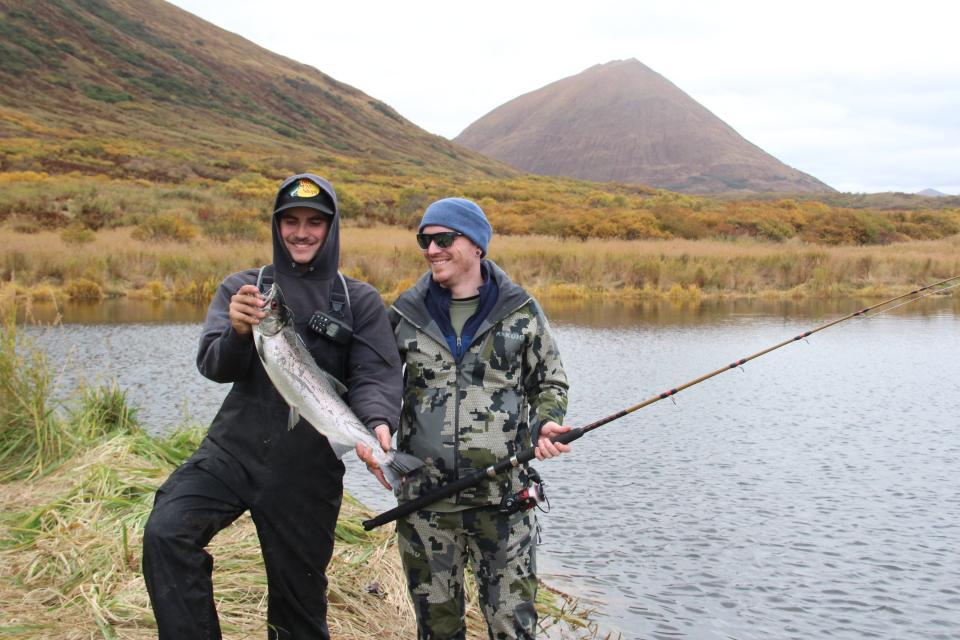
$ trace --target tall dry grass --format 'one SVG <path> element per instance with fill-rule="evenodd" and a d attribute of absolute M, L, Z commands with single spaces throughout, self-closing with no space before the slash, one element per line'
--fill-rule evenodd
<path fill-rule="evenodd" d="M 52 377 L 45 354 L 26 340 L 19 338 L 15 321 L 15 309 L 7 309 L 0 325 L 0 482 L 40 474 L 58 461 L 69 449 L 71 444 L 56 418 L 50 398 Z"/>
<path fill-rule="evenodd" d="M 686 240 L 562 240 L 540 236 L 494 236 L 488 256 L 506 269 L 513 279 L 541 297 L 578 297 L 601 296 L 630 300 L 639 297 L 671 297 L 680 290 L 704 296 L 779 295 L 807 296 L 882 295 L 960 273 L 960 235 L 938 241 L 908 242 L 889 245 L 829 247 L 798 242 L 778 243 L 751 241 Z M 427 268 L 414 243 L 412 232 L 392 228 L 344 229 L 342 242 L 344 270 L 377 286 L 388 301 L 409 285 Z"/>
<path fill-rule="evenodd" d="M 623 300 L 684 295 L 698 297 L 775 295 L 803 297 L 808 296 L 886 295 L 960 272 L 960 236 L 937 240 L 858 246 L 823 246 L 793 241 L 777 243 L 748 240 L 564 240 L 542 236 L 494 236 L 489 255 L 519 282 L 541 297 L 578 297 L 605 296 Z M 53 231 L 26 235 L 0 230 L 0 276 L 20 300 L 127 295 L 140 298 L 172 298 L 208 302 L 220 280 L 228 273 L 268 263 L 272 259 L 269 241 L 236 241 L 228 243 L 201 238 L 190 243 L 137 241 L 127 228 L 100 230 L 93 241 L 81 246 L 68 245 Z M 342 231 L 341 267 L 345 273 L 373 284 L 388 302 L 416 280 L 426 267 L 410 231 L 392 227 L 346 228 Z"/>

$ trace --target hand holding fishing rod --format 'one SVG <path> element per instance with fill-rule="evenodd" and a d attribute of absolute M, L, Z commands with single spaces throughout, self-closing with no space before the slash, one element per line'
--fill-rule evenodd
<path fill-rule="evenodd" d="M 960 285 L 960 274 L 923 287 L 859 310 L 790 338 L 725 366 L 584 426 L 571 429 L 551 438 L 553 443 L 569 444 L 591 431 L 656 402 L 673 396 L 686 389 L 789 344 L 804 339 L 818 332 L 856 317 L 866 317 L 869 312 L 880 309 L 875 315 L 918 300 L 926 296 L 947 291 Z M 396 507 L 362 523 L 366 531 L 393 521 L 486 480 L 492 479 L 509 469 L 528 462 L 535 457 L 537 447 L 529 447 L 486 468 L 442 486 L 418 498 L 401 504 Z M 901 300 L 906 300 L 900 304 L 881 309 Z"/>
<path fill-rule="evenodd" d="M 552 458 L 564 453 L 571 452 L 571 447 L 567 444 L 580 436 L 570 437 L 570 433 L 576 430 L 571 427 L 560 425 L 552 421 L 547 421 L 541 428 L 540 435 L 537 445 L 521 452 L 524 457 L 518 464 L 534 459 L 543 460 Z M 369 471 L 374 474 L 385 488 L 392 489 L 384 481 L 378 464 L 372 454 L 372 448 L 357 444 L 356 451 L 358 458 L 366 464 Z M 380 439 L 381 445 L 384 451 L 390 451 L 388 440 Z M 446 494 L 436 499 L 438 500 L 452 494 Z M 486 475 L 486 470 L 480 473 L 482 477 Z"/>

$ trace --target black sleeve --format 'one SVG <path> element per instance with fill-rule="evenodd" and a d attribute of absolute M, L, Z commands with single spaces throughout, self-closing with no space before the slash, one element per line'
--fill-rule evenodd
<path fill-rule="evenodd" d="M 369 427 L 385 422 L 393 434 L 398 427 L 402 389 L 401 368 L 396 342 L 382 301 L 375 289 L 363 283 L 349 280 L 351 307 L 354 323 L 354 338 L 350 348 L 347 385 L 349 404 L 359 419 Z"/>
<path fill-rule="evenodd" d="M 197 357 L 197 365 L 201 374 L 212 381 L 223 383 L 236 381 L 245 376 L 250 366 L 253 355 L 252 335 L 239 335 L 233 330 L 229 318 L 229 306 L 232 295 L 244 284 L 252 284 L 256 281 L 255 273 L 251 279 L 249 271 L 231 275 L 220 284 L 209 306 L 202 332 Z"/>

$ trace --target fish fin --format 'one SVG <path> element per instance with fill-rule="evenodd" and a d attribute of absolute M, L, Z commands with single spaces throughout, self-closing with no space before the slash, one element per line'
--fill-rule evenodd
<path fill-rule="evenodd" d="M 338 379 L 334 376 L 325 371 L 321 370 L 324 375 L 326 376 L 337 393 L 337 394 L 342 396 L 344 394 L 348 391 L 347 387 Z"/>
<path fill-rule="evenodd" d="M 409 474 L 424 465 L 423 461 L 415 456 L 394 450 L 388 453 L 388 461 L 385 465 L 381 465 L 381 469 L 387 482 L 395 489 L 398 487 L 403 477 Z"/>
<path fill-rule="evenodd" d="M 300 416 L 298 408 L 292 405 L 291 404 L 288 419 L 288 430 L 292 430 L 300 420 Z"/>
<path fill-rule="evenodd" d="M 332 441 L 328 439 L 329 443 L 337 458 L 341 459 L 343 455 L 350 451 L 354 451 L 356 446 Z"/>
<path fill-rule="evenodd" d="M 262 334 L 257 332 L 255 338 L 255 348 L 262 363 L 266 361 Z"/>

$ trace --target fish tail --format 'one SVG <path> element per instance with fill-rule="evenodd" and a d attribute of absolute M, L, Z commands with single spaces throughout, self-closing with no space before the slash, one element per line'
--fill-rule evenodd
<path fill-rule="evenodd" d="M 395 488 L 398 487 L 402 478 L 424 465 L 423 461 L 415 456 L 405 453 L 396 451 L 392 451 L 386 464 L 381 466 L 385 478 L 390 485 Z"/>

